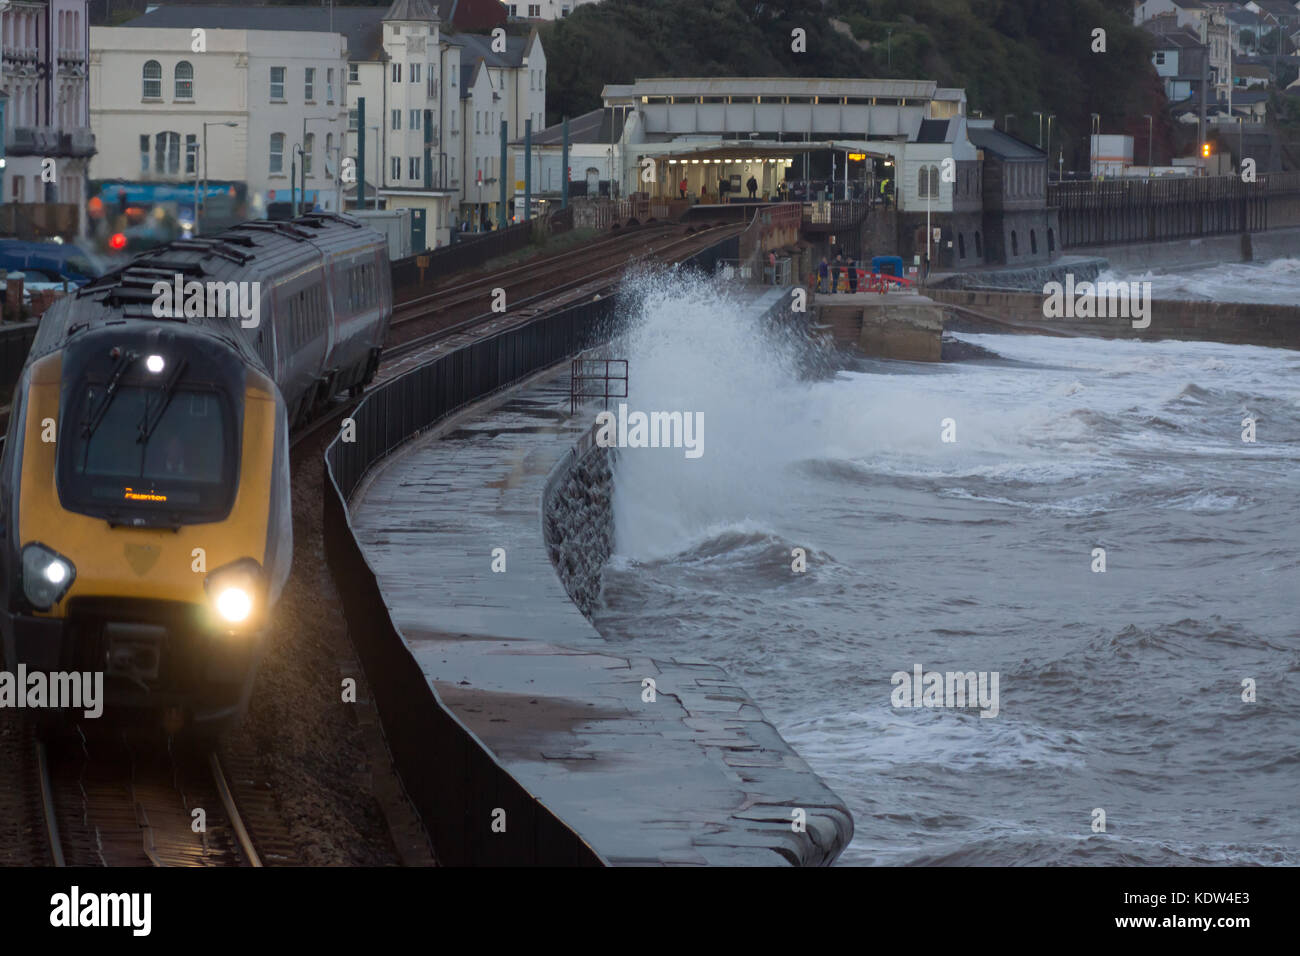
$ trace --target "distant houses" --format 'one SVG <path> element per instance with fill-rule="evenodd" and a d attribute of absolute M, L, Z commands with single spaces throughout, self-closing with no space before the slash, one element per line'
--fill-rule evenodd
<path fill-rule="evenodd" d="M 502 121 L 511 140 L 521 135 L 527 119 L 539 130 L 545 118 L 546 57 L 536 30 L 495 43 L 491 36 L 445 28 L 444 23 L 504 25 L 506 9 L 462 0 L 396 0 L 389 7 L 161 6 L 120 26 L 93 28 L 90 121 L 104 144 L 94 170 L 98 180 L 131 183 L 139 195 L 183 196 L 177 186 L 198 187 L 198 182 L 239 183 L 250 215 L 267 215 L 296 202 L 325 209 L 376 208 L 411 209 L 412 249 L 447 245 L 455 232 L 508 222 L 509 210 L 499 209 L 499 184 L 504 176 L 511 197 L 515 178 L 500 166 Z M 204 32 L 205 52 L 191 50 L 195 28 Z M 365 100 L 364 124 L 358 107 Z"/>

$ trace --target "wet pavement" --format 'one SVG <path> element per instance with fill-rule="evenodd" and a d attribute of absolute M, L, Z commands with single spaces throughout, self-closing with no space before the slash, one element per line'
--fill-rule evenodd
<path fill-rule="evenodd" d="M 550 561 L 542 529 L 541 500 L 548 476 L 591 425 L 596 409 L 569 419 L 568 364 L 466 412 L 409 445 L 376 470 L 352 501 L 352 523 L 397 625 L 438 695 L 518 779 L 612 864 L 813 864 L 831 862 L 852 836 L 852 823 L 842 802 L 784 742 L 744 691 L 716 666 L 690 659 L 654 660 L 627 643 L 607 643 L 571 602 Z M 654 702 L 642 698 L 647 677 L 656 683 Z M 798 832 L 796 810 L 805 811 L 806 829 Z"/>

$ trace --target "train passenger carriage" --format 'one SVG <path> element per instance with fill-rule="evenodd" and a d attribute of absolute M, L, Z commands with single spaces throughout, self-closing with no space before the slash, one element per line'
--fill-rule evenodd
<path fill-rule="evenodd" d="M 392 309 L 385 239 L 349 217 L 314 213 L 291 222 L 248 222 L 212 238 L 179 241 L 150 252 L 59 301 L 45 314 L 17 386 L 0 468 L 0 561 L 5 587 L 0 626 L 6 663 L 43 671 L 104 671 L 110 714 L 133 710 L 211 735 L 238 721 L 246 709 L 272 612 L 289 574 L 292 555 L 288 430 L 344 390 L 358 391 L 374 377 Z"/>

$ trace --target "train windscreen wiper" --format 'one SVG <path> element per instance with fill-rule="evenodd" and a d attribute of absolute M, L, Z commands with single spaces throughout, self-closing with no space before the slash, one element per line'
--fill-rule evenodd
<path fill-rule="evenodd" d="M 137 439 L 139 443 L 147 443 L 166 411 L 174 394 L 175 389 L 188 363 L 187 359 L 181 359 L 176 365 L 170 376 L 160 387 L 158 391 L 159 399 L 156 412 L 151 411 L 149 403 L 146 402 L 145 413 L 143 418 L 139 425 L 139 433 Z"/>
<path fill-rule="evenodd" d="M 82 421 L 82 437 L 88 439 L 92 436 L 102 421 L 116 395 L 118 387 L 122 378 L 133 362 L 138 359 L 138 353 L 129 350 L 120 356 L 106 385 L 104 397 L 87 420 Z"/>

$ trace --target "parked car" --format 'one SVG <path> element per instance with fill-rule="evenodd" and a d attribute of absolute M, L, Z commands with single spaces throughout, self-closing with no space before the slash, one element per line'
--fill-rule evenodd
<path fill-rule="evenodd" d="M 63 243 L 2 239 L 0 243 L 0 269 L 10 273 L 23 272 L 29 282 L 53 282 L 61 288 L 64 280 L 71 286 L 79 286 L 102 275 L 106 270 L 106 264 L 98 255 L 72 243 Z"/>

